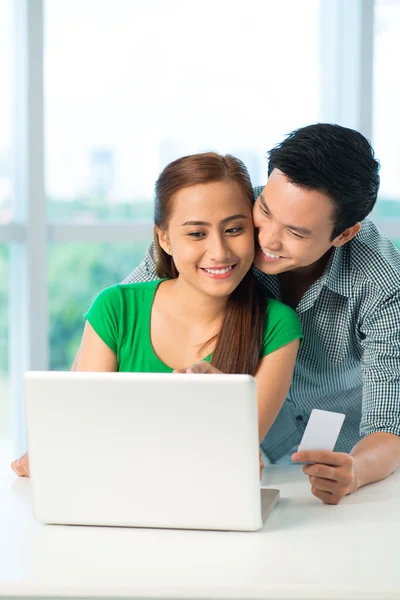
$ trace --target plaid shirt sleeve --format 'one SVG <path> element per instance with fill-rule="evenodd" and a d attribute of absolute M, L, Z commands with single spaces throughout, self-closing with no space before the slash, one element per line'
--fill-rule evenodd
<path fill-rule="evenodd" d="M 156 275 L 155 266 L 156 262 L 155 257 L 155 248 L 154 243 L 151 243 L 147 250 L 144 258 L 141 264 L 134 270 L 123 280 L 122 284 L 136 283 L 150 281 L 155 280 L 160 278 Z"/>
<path fill-rule="evenodd" d="M 382 300 L 382 295 L 370 308 L 369 313 L 365 318 L 361 328 L 363 353 L 362 361 L 363 383 L 362 417 L 360 425 L 360 435 L 365 436 L 377 432 L 387 432 L 400 436 L 400 290 Z"/>

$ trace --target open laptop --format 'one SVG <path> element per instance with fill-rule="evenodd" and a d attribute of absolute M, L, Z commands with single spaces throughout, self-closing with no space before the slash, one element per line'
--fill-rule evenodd
<path fill-rule="evenodd" d="M 279 490 L 260 489 L 257 405 L 255 378 L 245 375 L 220 375 L 58 372 L 26 372 L 24 379 L 26 419 L 32 488 L 35 517 L 44 523 L 250 531 L 259 529 L 278 500 Z"/>

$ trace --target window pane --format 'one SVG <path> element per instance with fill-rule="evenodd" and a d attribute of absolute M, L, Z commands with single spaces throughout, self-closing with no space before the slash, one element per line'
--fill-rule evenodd
<path fill-rule="evenodd" d="M 10 172 L 11 168 L 10 159 L 11 132 L 12 120 L 12 0 L 0 0 L 0 113 L 0 224 L 9 222 L 11 209 L 11 185 Z"/>
<path fill-rule="evenodd" d="M 84 0 L 46 0 L 45 5 L 45 62 L 46 182 L 49 218 L 53 220 L 71 219 L 77 222 L 100 220 L 140 219 L 151 216 L 154 184 L 157 175 L 168 162 L 186 153 L 210 150 L 235 153 L 246 162 L 255 185 L 266 180 L 266 151 L 292 129 L 319 120 L 319 0 L 241 1 L 211 0 L 195 3 L 184 0 Z"/>
<path fill-rule="evenodd" d="M 55 370 L 69 370 L 79 346 L 84 324 L 84 314 L 97 294 L 104 288 L 121 282 L 142 260 L 148 243 L 137 244 L 96 244 L 92 243 L 66 244 L 53 243 L 49 245 L 48 254 L 49 280 L 50 357 L 50 369 Z"/>
<path fill-rule="evenodd" d="M 11 442 L 11 424 L 8 381 L 8 284 L 9 280 L 8 269 L 8 247 L 0 243 L 0 459 L 2 459 L 7 452 L 7 459 Z"/>
<path fill-rule="evenodd" d="M 375 7 L 375 44 L 374 67 L 374 87 L 373 142 L 377 156 L 381 163 L 381 181 L 380 196 L 374 214 L 374 219 L 388 234 L 400 247 L 400 170 L 398 165 L 400 153 L 400 123 L 398 117 L 398 108 L 400 104 L 400 71 L 393 63 L 392 58 L 400 55 L 400 0 L 376 0 Z"/>

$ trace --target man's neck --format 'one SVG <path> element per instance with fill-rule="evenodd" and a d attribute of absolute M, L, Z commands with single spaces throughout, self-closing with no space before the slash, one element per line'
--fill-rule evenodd
<path fill-rule="evenodd" d="M 298 284 L 303 286 L 308 285 L 309 287 L 319 279 L 324 272 L 333 250 L 332 248 L 316 262 L 310 265 L 282 273 L 278 275 L 279 280 L 292 281 L 294 285 Z"/>

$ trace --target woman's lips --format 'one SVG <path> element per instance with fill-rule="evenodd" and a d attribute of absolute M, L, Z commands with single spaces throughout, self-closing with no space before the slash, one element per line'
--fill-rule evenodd
<path fill-rule="evenodd" d="M 217 280 L 225 279 L 229 278 L 232 274 L 237 264 L 233 265 L 208 268 L 201 268 L 201 269 L 205 275 L 212 279 Z"/>

